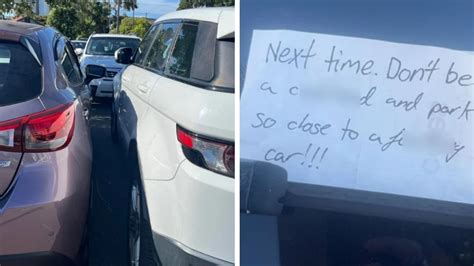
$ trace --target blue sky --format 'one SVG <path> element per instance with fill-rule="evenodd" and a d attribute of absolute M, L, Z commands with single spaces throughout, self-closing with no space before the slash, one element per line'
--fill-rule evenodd
<path fill-rule="evenodd" d="M 178 5 L 179 0 L 137 0 L 138 7 L 135 11 L 135 16 L 145 16 L 145 15 L 149 18 L 157 18 L 162 15 L 169 12 L 175 11 Z M 132 12 L 127 12 L 128 16 L 132 16 Z"/>

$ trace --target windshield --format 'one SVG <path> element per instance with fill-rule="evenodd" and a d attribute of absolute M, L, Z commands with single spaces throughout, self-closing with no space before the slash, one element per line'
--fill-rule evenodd
<path fill-rule="evenodd" d="M 122 38 L 100 37 L 94 37 L 96 38 L 91 38 L 87 46 L 86 54 L 93 55 L 98 55 L 113 56 L 115 51 L 120 48 L 127 47 L 131 48 L 135 51 L 140 43 L 140 39 L 130 38 Z"/>
<path fill-rule="evenodd" d="M 86 42 L 82 41 L 72 41 L 71 43 L 74 49 L 80 48 L 83 49 L 85 48 Z"/>

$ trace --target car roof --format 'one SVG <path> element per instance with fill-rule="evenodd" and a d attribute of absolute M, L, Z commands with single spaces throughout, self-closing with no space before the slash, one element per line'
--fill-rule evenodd
<path fill-rule="evenodd" d="M 218 39 L 225 38 L 230 38 L 234 37 L 234 33 L 235 29 L 234 24 L 234 7 L 214 7 L 212 8 L 202 8 L 188 9 L 172 12 L 164 15 L 159 18 L 155 21 L 155 24 L 162 21 L 171 20 L 178 20 L 182 19 L 203 21 L 217 23 L 218 27 L 217 37 Z"/>
<path fill-rule="evenodd" d="M 133 35 L 117 34 L 94 34 L 90 37 L 92 38 L 96 37 L 105 38 L 126 38 L 137 39 L 141 39 L 138 37 Z"/>
<path fill-rule="evenodd" d="M 28 35 L 41 30 L 45 28 L 45 27 L 40 25 L 27 23 L 10 21 L 9 21 L 4 20 L 0 21 L 0 39 L 18 41 L 21 36 Z"/>

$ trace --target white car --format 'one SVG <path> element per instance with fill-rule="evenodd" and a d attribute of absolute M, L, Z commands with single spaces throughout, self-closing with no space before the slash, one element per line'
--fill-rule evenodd
<path fill-rule="evenodd" d="M 132 60 L 132 49 L 124 48 L 116 51 L 116 60 L 122 64 L 130 64 L 114 82 L 120 89 L 114 101 L 112 111 L 112 135 L 126 147 L 132 182 L 130 197 L 129 239 L 130 261 L 131 265 L 149 265 L 158 258 L 165 265 L 234 265 L 234 65 L 234 8 L 206 8 L 184 10 L 164 15 L 156 21 L 149 31 Z"/>
<path fill-rule="evenodd" d="M 90 85 L 92 97 L 113 97 L 113 79 L 115 75 L 121 71 L 124 65 L 116 62 L 114 58 L 114 54 L 117 49 L 125 47 L 128 47 L 135 51 L 140 43 L 141 39 L 138 37 L 130 35 L 112 34 L 92 34 L 89 38 L 83 51 L 77 51 L 82 52 L 80 59 L 81 68 L 84 69 L 88 64 L 100 65 L 107 68 L 107 70 L 105 78 L 93 80 Z"/>

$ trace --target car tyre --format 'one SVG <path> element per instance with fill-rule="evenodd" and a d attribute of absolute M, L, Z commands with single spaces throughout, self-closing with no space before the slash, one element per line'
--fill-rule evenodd
<path fill-rule="evenodd" d="M 155 251 L 150 223 L 146 218 L 147 209 L 141 182 L 140 173 L 136 161 L 136 156 L 132 155 L 133 160 L 131 164 L 130 175 L 132 179 L 129 196 L 130 198 L 129 204 L 128 227 L 128 251 L 129 265 L 134 266 L 159 266 L 161 264 Z M 133 155 L 136 152 L 132 151 Z"/>

